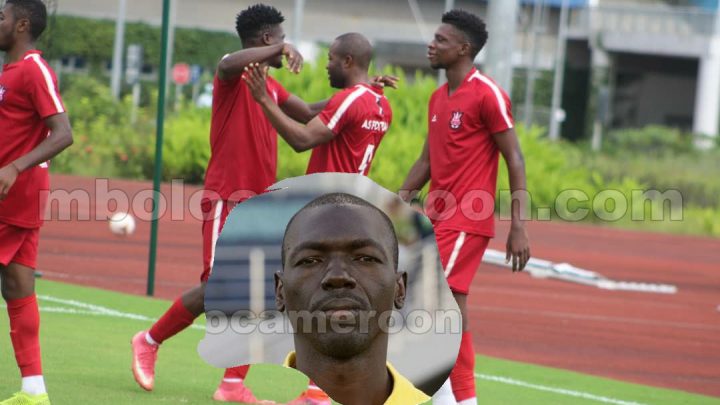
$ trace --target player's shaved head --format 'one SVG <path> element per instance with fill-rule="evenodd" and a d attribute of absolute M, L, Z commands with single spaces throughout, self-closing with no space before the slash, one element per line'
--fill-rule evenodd
<path fill-rule="evenodd" d="M 392 221 L 389 218 L 385 213 L 374 205 L 363 199 L 347 193 L 330 193 L 321 196 L 311 201 L 299 210 L 289 221 L 282 242 L 281 259 L 283 267 L 285 264 L 289 237 L 295 221 L 302 213 L 311 209 L 328 205 L 339 206 L 356 206 L 370 209 L 373 213 L 379 217 L 386 228 L 384 235 L 389 243 L 391 251 L 394 269 L 397 271 L 399 251 L 397 238 Z"/>
<path fill-rule="evenodd" d="M 316 198 L 301 209 L 288 223 L 283 242 L 283 270 L 275 273 L 276 305 L 279 311 L 286 312 L 293 329 L 296 354 L 295 367 L 319 384 L 323 383 L 323 390 L 342 403 L 365 404 L 379 401 L 367 402 L 367 398 L 357 398 L 358 393 L 347 389 L 347 376 L 357 376 L 352 370 L 357 367 L 364 371 L 375 373 L 386 368 L 390 316 L 393 308 L 402 309 L 406 295 L 407 274 L 397 269 L 397 240 L 392 223 L 385 213 L 372 204 L 356 196 L 344 193 L 330 193 Z M 376 380 L 376 387 L 370 389 L 386 397 L 387 380 L 386 373 L 373 375 L 383 377 Z"/>
<path fill-rule="evenodd" d="M 335 40 L 336 46 L 336 52 L 342 57 L 351 56 L 354 62 L 358 67 L 367 71 L 373 56 L 373 49 L 368 39 L 363 35 L 359 33 L 347 33 L 337 37 Z"/>
<path fill-rule="evenodd" d="M 330 84 L 334 88 L 345 88 L 360 82 L 367 82 L 367 77 L 368 71 L 373 54 L 372 46 L 366 37 L 358 33 L 346 33 L 336 38 L 330 47 L 328 54 L 328 63 L 327 68 Z"/>

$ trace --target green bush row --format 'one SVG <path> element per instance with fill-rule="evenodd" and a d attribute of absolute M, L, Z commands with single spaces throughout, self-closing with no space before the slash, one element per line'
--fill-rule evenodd
<path fill-rule="evenodd" d="M 538 209 L 546 209 L 550 218 L 576 218 L 577 210 L 589 209 L 606 190 L 615 190 L 630 201 L 634 190 L 657 189 L 662 192 L 669 188 L 683 187 L 683 221 L 649 220 L 663 202 L 658 200 L 645 203 L 631 204 L 622 218 L 599 217 L 593 210 L 581 220 L 617 224 L 629 227 L 720 236 L 720 193 L 706 190 L 706 186 L 717 187 L 715 176 L 718 159 L 711 159 L 711 155 L 677 151 L 672 154 L 643 154 L 640 150 L 647 146 L 623 146 L 628 150 L 635 150 L 634 155 L 608 153 L 595 156 L 568 142 L 551 143 L 545 137 L 543 128 L 535 127 L 527 129 L 520 126 L 518 132 L 525 157 L 528 187 L 532 197 L 533 217 L 537 218 Z M 155 135 L 154 93 L 149 107 L 139 109 L 135 123 L 130 122 L 131 103 L 127 98 L 118 104 L 110 98 L 108 86 L 89 77 L 66 80 L 62 90 L 76 135 L 76 144 L 53 162 L 54 170 L 98 177 L 152 178 Z M 427 114 L 426 103 L 436 84 L 433 78 L 419 75 L 410 80 L 400 71 L 389 68 L 385 71 L 401 77 L 400 89 L 385 91 L 393 108 L 393 123 L 375 157 L 370 177 L 388 189 L 397 190 L 420 152 L 426 136 Z M 209 156 L 210 111 L 185 104 L 178 111 L 168 113 L 166 121 L 162 178 L 166 180 L 182 178 L 189 182 L 201 183 Z M 324 60 L 309 65 L 297 76 L 281 69 L 274 74 L 289 91 L 311 102 L 329 97 L 334 92 L 327 84 Z M 306 168 L 309 152 L 297 154 L 281 141 L 279 145 L 278 178 L 302 175 Z M 507 172 L 501 159 L 498 183 L 501 215 L 507 216 Z M 556 204 L 558 196 L 577 197 L 570 205 Z M 632 221 L 633 216 L 647 218 L 641 221 Z"/>
<path fill-rule="evenodd" d="M 58 15 L 51 18 L 47 32 L 40 39 L 38 47 L 43 50 L 47 60 L 66 57 L 82 57 L 95 69 L 103 63 L 112 59 L 115 25 L 114 20 L 102 20 L 71 16 Z M 236 34 L 177 27 L 175 31 L 175 37 L 173 53 L 175 61 L 191 62 L 211 69 L 215 66 L 219 58 L 229 50 L 240 48 L 240 42 Z M 125 44 L 142 44 L 144 62 L 154 66 L 159 66 L 160 56 L 161 32 L 159 27 L 137 22 L 128 22 L 125 28 Z"/>

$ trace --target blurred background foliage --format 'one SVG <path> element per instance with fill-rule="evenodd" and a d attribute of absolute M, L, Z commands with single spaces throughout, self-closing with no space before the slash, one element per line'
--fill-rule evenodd
<path fill-rule="evenodd" d="M 652 126 L 644 128 L 619 130 L 607 134 L 601 152 L 595 154 L 585 142 L 549 142 L 544 127 L 525 128 L 520 124 L 517 129 L 526 161 L 528 188 L 532 196 L 533 212 L 539 207 L 549 207 L 551 219 L 569 218 L 579 208 L 592 208 L 593 200 L 603 190 L 616 190 L 630 198 L 633 190 L 678 190 L 683 198 L 683 221 L 671 221 L 668 214 L 660 221 L 650 221 L 652 210 L 660 209 L 663 202 L 659 199 L 649 203 L 631 204 L 626 215 L 615 221 L 602 223 L 647 230 L 720 236 L 720 154 L 720 147 L 701 152 L 693 148 L 691 135 L 671 128 Z M 108 81 L 100 75 L 80 75 L 66 74 L 62 76 L 61 89 L 74 129 L 76 143 L 52 162 L 53 171 L 95 177 L 152 178 L 157 90 L 152 84 L 144 86 L 142 104 L 138 110 L 135 122 L 131 121 L 132 104 L 129 94 L 118 103 L 111 99 Z M 437 85 L 435 78 L 418 74 L 408 78 L 400 69 L 387 67 L 381 72 L 400 76 L 400 88 L 385 90 L 393 109 L 393 122 L 375 156 L 369 177 L 390 190 L 397 190 L 423 147 L 427 123 L 427 101 Z M 185 99 L 167 114 L 164 147 L 163 180 L 182 178 L 187 182 L 201 184 L 210 154 L 209 145 L 210 109 L 195 107 L 186 93 Z M 300 74 L 293 74 L 283 69 L 273 71 L 273 75 L 291 92 L 310 102 L 326 99 L 334 93 L 328 84 L 325 68 L 326 58 L 322 55 L 316 62 L 307 64 Z M 281 140 L 279 141 L 278 178 L 304 175 L 310 152 L 297 154 Z M 575 190 L 586 196 L 588 200 L 570 204 L 570 209 L 555 206 L 556 197 L 565 190 Z M 507 172 L 501 159 L 498 185 L 501 215 L 507 204 Z M 645 214 L 645 221 L 633 221 L 631 213 Z M 601 222 L 591 211 L 584 221 Z"/>

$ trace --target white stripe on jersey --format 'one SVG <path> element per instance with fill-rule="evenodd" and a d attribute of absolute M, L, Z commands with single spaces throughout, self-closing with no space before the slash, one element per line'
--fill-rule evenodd
<path fill-rule="evenodd" d="M 327 127 L 332 131 L 336 125 L 343 115 L 353 102 L 368 90 L 366 87 L 359 85 L 343 102 L 328 123 Z"/>
<path fill-rule="evenodd" d="M 224 203 L 223 200 L 217 200 L 215 207 L 214 217 L 212 226 L 211 243 L 210 271 L 211 274 L 214 266 L 216 247 L 217 242 L 220 232 L 220 226 L 222 218 L 223 206 Z"/>
<path fill-rule="evenodd" d="M 489 79 L 476 71 L 470 78 L 468 81 L 473 79 L 477 79 L 481 81 L 490 87 L 494 94 L 498 102 L 501 113 L 503 117 L 508 128 L 513 128 L 513 124 L 511 119 L 510 119 L 507 111 L 507 107 L 501 92 L 498 86 Z"/>
<path fill-rule="evenodd" d="M 449 276 L 453 269 L 461 248 L 462 248 L 465 240 L 466 234 L 465 232 L 461 232 L 456 240 L 454 247 L 444 273 L 446 278 Z"/>
<path fill-rule="evenodd" d="M 58 114 L 60 113 L 64 113 L 65 111 L 55 90 L 51 74 L 41 60 L 39 54 L 31 54 L 25 57 L 25 59 L 30 58 L 36 63 L 40 70 L 45 80 L 45 82 Z"/>

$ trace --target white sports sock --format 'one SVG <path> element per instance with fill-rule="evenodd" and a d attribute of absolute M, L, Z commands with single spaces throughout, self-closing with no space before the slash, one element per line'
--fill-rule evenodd
<path fill-rule="evenodd" d="M 241 378 L 223 378 L 223 382 L 230 383 L 242 383 L 243 381 L 243 379 Z"/>
<path fill-rule="evenodd" d="M 145 335 L 145 339 L 147 343 L 151 345 L 158 346 L 159 344 L 150 336 L 149 332 L 146 332 Z"/>
<path fill-rule="evenodd" d="M 37 395 L 46 393 L 46 389 L 42 375 L 35 375 L 37 376 L 22 377 L 22 391 L 31 395 Z"/>
<path fill-rule="evenodd" d="M 474 398 L 470 398 L 457 403 L 459 405 L 477 405 L 477 401 L 476 397 L 472 397 Z"/>
<path fill-rule="evenodd" d="M 433 405 L 456 405 L 456 401 L 452 389 L 449 377 L 443 384 L 437 392 L 433 395 L 432 400 Z"/>

